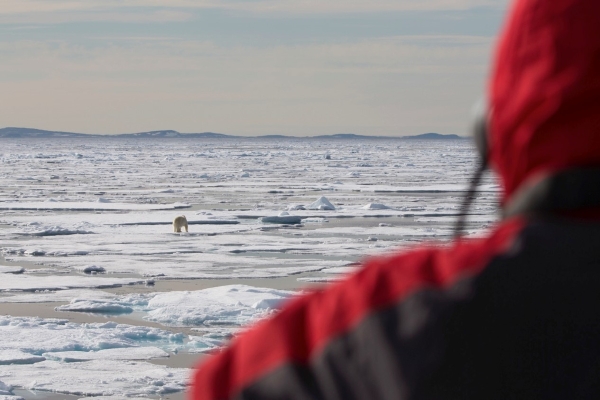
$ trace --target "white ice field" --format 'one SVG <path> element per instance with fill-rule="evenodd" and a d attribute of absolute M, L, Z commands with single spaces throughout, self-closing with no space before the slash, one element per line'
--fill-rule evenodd
<path fill-rule="evenodd" d="M 226 341 L 242 326 L 270 314 L 285 300 L 307 286 L 336 280 L 357 268 L 362 258 L 427 241 L 445 241 L 451 238 L 457 213 L 477 158 L 468 140 L 216 139 L 131 139 L 117 138 L 61 139 L 2 139 L 0 150 L 0 251 L 0 399 L 41 398 L 50 393 L 72 399 L 90 396 L 114 398 L 178 396 L 185 388 L 192 364 L 181 356 L 190 352 L 198 357 Z M 487 175 L 471 210 L 467 232 L 476 235 L 496 221 L 497 184 Z M 182 213 L 188 218 L 189 233 L 172 233 L 171 220 Z"/>

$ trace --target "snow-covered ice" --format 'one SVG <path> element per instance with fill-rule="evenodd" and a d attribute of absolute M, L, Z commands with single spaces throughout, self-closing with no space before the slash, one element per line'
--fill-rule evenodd
<path fill-rule="evenodd" d="M 126 348 L 115 348 L 92 351 L 75 351 L 53 352 L 48 352 L 43 354 L 45 359 L 64 362 L 76 362 L 94 360 L 149 360 L 155 358 L 162 358 L 167 357 L 170 355 L 163 350 L 156 347 L 130 347 Z"/>
<path fill-rule="evenodd" d="M 0 280 L 0 292 L 5 291 L 30 291 L 49 290 L 79 288 L 107 288 L 144 282 L 138 278 L 89 277 L 52 275 L 48 276 L 36 276 L 21 274 L 4 274 Z"/>
<path fill-rule="evenodd" d="M 32 390 L 45 391 L 66 394 L 92 396 L 115 396 L 138 397 L 153 395 L 163 395 L 183 390 L 185 386 L 190 373 L 189 369 L 164 367 L 141 361 L 133 361 L 111 360 L 102 359 L 75 363 L 64 363 L 48 360 L 33 364 L 0 366 L 0 378 L 9 384 Z"/>
<path fill-rule="evenodd" d="M 324 196 L 322 196 L 306 207 L 307 209 L 312 210 L 335 210 L 335 206 Z"/>
<path fill-rule="evenodd" d="M 171 326 L 226 325 L 243 325 L 261 316 L 265 315 L 279 306 L 281 302 L 292 296 L 294 292 L 272 289 L 257 288 L 245 285 L 229 285 L 190 292 L 174 292 L 157 294 L 149 300 L 147 306 L 149 310 L 147 319 Z"/>
<path fill-rule="evenodd" d="M 125 318 L 134 325 L 114 323 L 79 324 L 62 320 L 9 316 L 0 316 L 0 380 L 8 386 L 117 399 L 127 396 L 159 395 L 184 388 L 189 371 L 148 364 L 147 360 L 163 356 L 171 351 L 206 351 L 222 344 L 244 325 L 268 315 L 296 292 L 242 285 L 246 279 L 269 279 L 272 287 L 297 281 L 298 286 L 335 281 L 356 270 L 365 257 L 431 239 L 446 241 L 452 238 L 454 221 L 477 159 L 469 141 L 303 140 L 241 140 L 132 139 L 92 138 L 48 141 L 5 139 L 0 154 L 2 189 L 0 193 L 0 291 L 0 313 L 6 303 L 51 303 L 59 311 L 80 311 L 97 318 Z M 466 229 L 476 235 L 496 222 L 498 183 L 485 176 Z M 193 279 L 210 279 L 220 286 L 203 290 L 156 292 L 142 286 L 145 281 L 189 282 Z M 190 233 L 173 233 L 171 223 L 185 207 Z M 119 295 L 101 289 L 116 286 Z M 173 332 L 177 330 L 194 331 L 192 335 Z"/>

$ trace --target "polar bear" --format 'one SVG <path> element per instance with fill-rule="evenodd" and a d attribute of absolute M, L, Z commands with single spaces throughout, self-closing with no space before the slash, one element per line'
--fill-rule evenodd
<path fill-rule="evenodd" d="M 184 229 L 185 227 L 185 232 L 188 232 L 188 225 L 186 217 L 183 215 L 179 216 L 177 216 L 173 221 L 173 231 L 176 232 L 181 232 L 183 227 Z"/>

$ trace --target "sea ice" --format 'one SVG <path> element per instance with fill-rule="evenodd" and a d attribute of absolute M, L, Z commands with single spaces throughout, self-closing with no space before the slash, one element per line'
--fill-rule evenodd
<path fill-rule="evenodd" d="M 44 353 L 43 357 L 48 360 L 67 362 L 77 362 L 93 360 L 148 360 L 156 358 L 160 358 L 169 357 L 169 354 L 163 350 L 156 347 L 131 347 L 127 348 L 116 348 L 93 351 L 76 351 L 52 352 Z"/>
<path fill-rule="evenodd" d="M 158 210 L 189 208 L 189 204 L 180 203 L 168 204 L 136 204 L 124 203 L 72 202 L 18 202 L 12 203 L 9 202 L 5 203 L 0 203 L 0 210 L 35 210 L 72 211 L 113 211 L 117 210 L 121 211 Z"/>
<path fill-rule="evenodd" d="M 334 205 L 324 196 L 322 196 L 314 202 L 307 206 L 306 208 L 310 210 L 334 210 L 336 209 Z"/>
<path fill-rule="evenodd" d="M 48 276 L 35 276 L 20 274 L 4 274 L 0 282 L 0 292 L 5 291 L 25 291 L 48 290 L 54 290 L 78 288 L 107 288 L 139 283 L 143 283 L 143 279 L 135 278 L 114 278 L 96 277 L 74 276 L 60 276 L 56 275 Z"/>
<path fill-rule="evenodd" d="M 108 360 L 91 360 L 86 362 L 68 363 L 47 360 L 36 364 L 0 366 L 0 377 L 10 385 L 21 387 L 31 390 L 44 391 L 65 394 L 91 396 L 114 396 L 137 397 L 167 394 L 184 390 L 190 373 L 190 369 L 178 368 L 171 368 L 138 361 Z"/>
<path fill-rule="evenodd" d="M 98 301 L 104 299 L 113 299 L 117 297 L 117 295 L 99 290 L 83 289 L 67 289 L 54 291 L 50 290 L 44 290 L 33 292 L 21 292 L 17 294 L 13 292 L 6 296 L 0 296 L 0 303 L 34 303 L 57 302 L 69 302 L 78 298 Z"/>
<path fill-rule="evenodd" d="M 361 268 L 358 266 L 342 266 L 344 267 L 339 267 L 327 268 L 320 271 L 320 272 L 328 274 L 346 274 L 351 273 L 356 271 Z"/>
<path fill-rule="evenodd" d="M 30 364 L 40 362 L 45 360 L 45 357 L 41 356 L 34 355 L 15 349 L 4 349 L 0 351 L 0 365 L 19 364 Z"/>
<path fill-rule="evenodd" d="M 19 274 L 24 272 L 24 268 L 19 266 L 10 266 L 0 265 L 0 273 L 6 273 L 15 274 Z"/>
<path fill-rule="evenodd" d="M 128 348 L 149 345 L 166 349 L 176 349 L 183 348 L 185 336 L 180 333 L 175 333 L 151 327 L 120 324 L 114 322 L 82 324 L 72 323 L 65 320 L 30 317 L 20 317 L 0 316 L 0 359 L 5 360 L 17 356 L 20 360 L 25 360 L 25 355 L 20 355 L 14 352 L 17 351 L 28 354 L 33 363 L 36 359 L 32 356 L 41 356 L 45 353 L 71 351 L 95 351 L 113 348 Z"/>
<path fill-rule="evenodd" d="M 78 142 L 4 140 L 1 157 L 4 188 L 0 193 L 0 214 L 2 253 L 7 261 L 25 266 L 0 268 L 0 302 L 69 302 L 63 309 L 98 312 L 134 310 L 127 320 L 146 318 L 167 325 L 188 325 L 195 335 L 170 337 L 171 331 L 153 334 L 142 327 L 137 331 L 127 325 L 72 324 L 65 321 L 25 319 L 0 320 L 0 359 L 35 363 L 0 366 L 0 379 L 9 384 L 68 393 L 123 396 L 160 395 L 160 388 L 183 388 L 176 383 L 180 373 L 158 366 L 134 362 L 131 358 L 142 357 L 148 347 L 166 350 L 204 351 L 219 346 L 245 324 L 266 315 L 293 292 L 226 288 L 220 290 L 132 295 L 116 295 L 90 288 L 134 283 L 149 279 L 182 279 L 277 278 L 300 274 L 299 282 L 326 282 L 341 279 L 362 257 L 430 238 L 449 240 L 470 171 L 475 168 L 476 156 L 469 141 L 416 143 L 389 141 L 252 140 L 222 141 L 89 139 Z M 496 220 L 498 184 L 485 175 L 469 221 L 468 232 L 476 232 Z M 286 208 L 307 225 L 290 229 L 262 224 L 259 218 L 274 216 Z M 189 220 L 190 235 L 172 235 L 171 221 L 189 204 L 200 220 Z M 322 196 L 310 210 L 306 205 L 324 192 L 335 193 L 338 209 Z M 157 378 L 146 378 L 146 369 L 160 371 Z M 322 161 L 325 154 L 334 154 L 335 161 Z M 64 361 L 84 358 L 88 360 L 72 364 Z M 375 204 L 394 206 L 381 209 Z M 121 355 L 129 360 L 114 360 Z"/>
<path fill-rule="evenodd" d="M 1 381 L 0 382 L 0 400 L 24 400 L 22 397 L 13 395 L 12 390 L 12 386 L 8 385 Z"/>
<path fill-rule="evenodd" d="M 281 290 L 253 287 L 245 285 L 228 285 L 190 292 L 169 292 L 157 294 L 148 301 L 148 313 L 145 319 L 172 326 L 227 325 L 243 325 L 263 316 L 279 306 L 281 302 L 292 296 L 294 292 Z"/>
<path fill-rule="evenodd" d="M 389 209 L 390 207 L 380 203 L 370 203 L 362 207 L 363 209 L 368 210 L 378 210 Z"/>
<path fill-rule="evenodd" d="M 54 309 L 58 311 L 85 312 L 92 313 L 117 314 L 125 314 L 133 312 L 133 308 L 120 302 L 113 300 L 97 300 L 73 299 L 70 304 L 59 306 Z"/>

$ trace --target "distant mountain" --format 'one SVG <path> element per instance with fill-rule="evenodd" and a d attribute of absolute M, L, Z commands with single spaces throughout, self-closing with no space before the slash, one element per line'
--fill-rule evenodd
<path fill-rule="evenodd" d="M 9 127 L 0 129 L 0 138 L 4 137 L 19 138 L 47 138 L 92 137 L 96 137 L 143 138 L 216 138 L 233 138 L 234 136 L 210 132 L 198 133 L 182 133 L 172 130 L 165 130 L 144 132 L 127 134 L 107 135 L 87 134 L 55 131 L 51 131 L 29 128 L 24 128 Z"/>
<path fill-rule="evenodd" d="M 426 133 L 417 135 L 409 136 L 405 136 L 401 138 L 406 139 L 411 139 L 432 140 L 437 140 L 460 139 L 466 139 L 468 138 L 464 137 L 454 134 L 447 134 L 429 133 Z"/>
<path fill-rule="evenodd" d="M 35 137 L 39 138 L 50 137 L 86 137 L 90 135 L 77 133 L 54 131 L 50 131 L 28 128 L 7 127 L 0 129 L 0 137 Z"/>
<path fill-rule="evenodd" d="M 392 137 L 379 136 L 375 136 L 361 135 L 349 133 L 337 133 L 339 134 L 313 136 L 313 138 L 332 139 L 369 139 L 386 138 L 390 138 Z"/>
<path fill-rule="evenodd" d="M 234 137 L 234 136 L 217 133 L 210 132 L 198 133 L 182 133 L 172 130 L 164 130 L 160 131 L 153 131 L 136 133 L 128 134 L 124 134 L 112 135 L 118 137 L 147 137 L 158 138 L 156 137 L 165 138 L 226 138 L 230 138 Z"/>
<path fill-rule="evenodd" d="M 247 138 L 242 136 L 236 136 L 210 132 L 196 133 L 182 133 L 172 130 L 163 130 L 135 133 L 111 135 L 101 135 L 54 131 L 51 131 L 29 128 L 6 127 L 0 129 L 0 138 L 38 138 L 101 137 L 138 138 L 205 138 L 222 139 Z M 309 137 L 301 137 L 278 135 L 271 135 L 257 136 L 254 138 L 273 139 L 333 139 L 346 140 L 369 139 L 409 139 L 432 140 L 465 139 L 468 138 L 452 134 L 427 133 L 413 136 L 375 136 L 361 135 L 349 133 L 341 133 L 329 135 L 321 135 Z"/>

